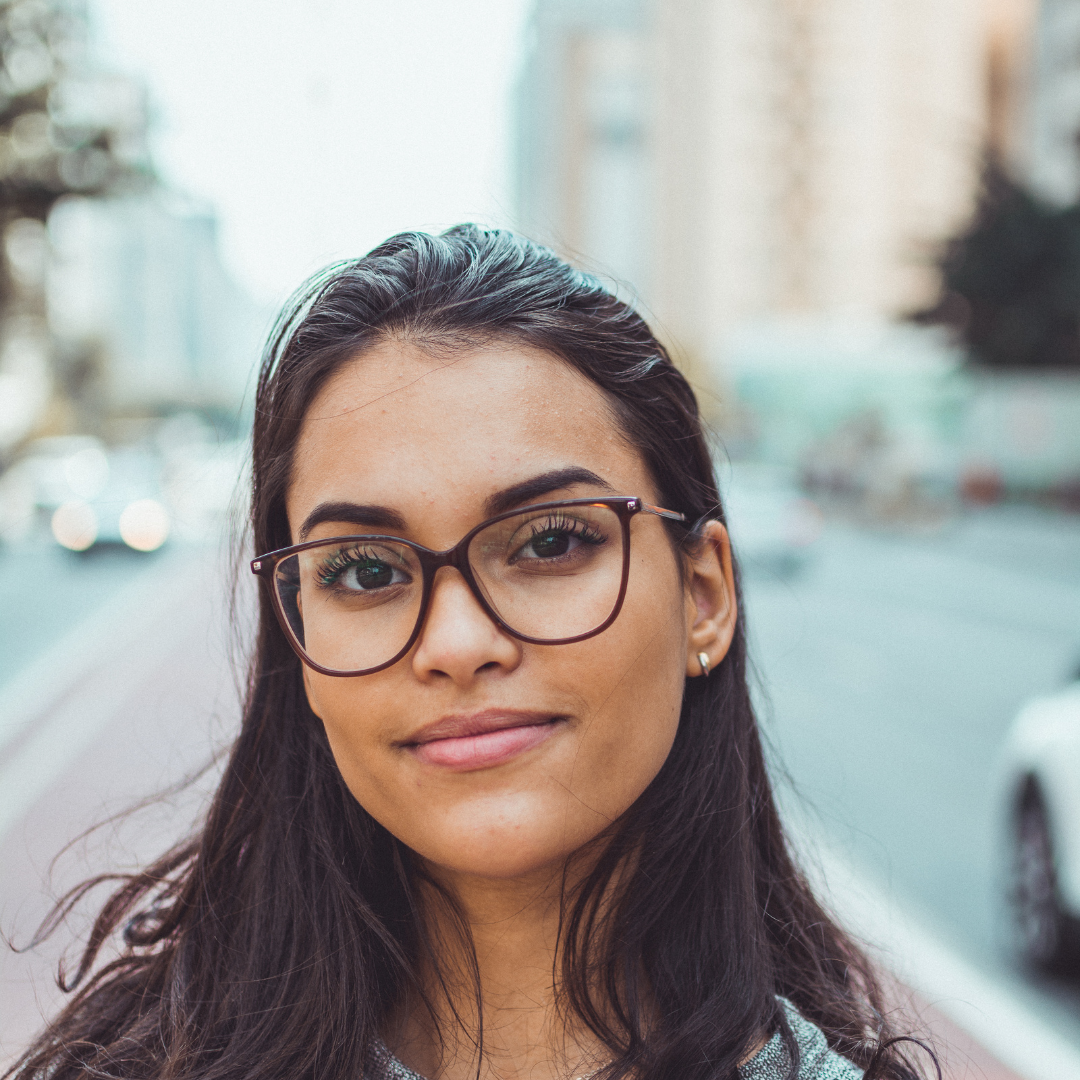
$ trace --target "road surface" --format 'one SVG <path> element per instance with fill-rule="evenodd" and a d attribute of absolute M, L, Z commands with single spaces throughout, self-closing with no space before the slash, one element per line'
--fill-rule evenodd
<path fill-rule="evenodd" d="M 759 678 L 758 701 L 785 798 L 810 806 L 813 818 L 848 858 L 937 929 L 972 961 L 1013 984 L 1080 1046 L 1080 994 L 1069 984 L 1034 986 L 1009 964 L 1001 908 L 1001 798 L 995 767 L 1009 724 L 1026 698 L 1058 689 L 1080 666 L 1080 520 L 1021 508 L 1002 508 L 969 515 L 932 533 L 911 535 L 832 526 L 800 575 L 787 579 L 760 572 L 747 575 L 746 611 Z"/>
<path fill-rule="evenodd" d="M 180 549 L 135 565 L 135 577 L 120 572 L 122 552 L 88 568 L 88 589 L 96 595 L 96 604 L 78 595 L 65 566 L 23 594 L 33 601 L 19 613 L 25 622 L 37 618 L 58 630 L 48 641 L 38 634 L 32 657 L 0 687 L 0 929 L 16 945 L 26 945 L 56 896 L 96 872 L 129 868 L 162 852 L 188 831 L 213 783 L 214 770 L 130 817 L 110 818 L 207 766 L 231 740 L 238 719 L 238 672 L 230 663 L 236 647 L 228 628 L 223 566 L 214 552 Z M 64 948 L 87 924 L 80 914 L 40 948 L 21 956 L 0 948 L 0 1063 L 9 1058 L 62 999 L 52 979 Z M 50 554 L 25 553 L 30 570 L 50 565 Z M 82 831 L 100 822 L 103 826 L 61 853 Z M 5 611 L 4 634 L 12 635 L 12 609 Z M 60 616 L 64 609 L 74 612 L 69 626 Z"/>
<path fill-rule="evenodd" d="M 844 859 L 1080 1048 L 1080 993 L 1067 984 L 1036 986 L 1013 970 L 1003 954 L 997 920 L 995 759 L 1012 716 L 1026 697 L 1058 687 L 1080 662 L 1080 519 L 1005 508 L 968 516 L 931 534 L 887 533 L 832 524 L 801 574 L 787 578 L 752 569 L 746 581 L 746 611 L 759 678 L 758 698 L 786 804 L 803 808 Z M 60 857 L 49 889 L 42 886 L 51 859 L 75 834 L 201 766 L 231 738 L 238 716 L 236 669 L 231 667 L 220 559 L 213 553 L 178 549 L 144 561 L 117 553 L 94 560 L 29 550 L 0 560 L 0 598 L 5 604 L 0 650 L 11 656 L 0 673 L 0 806 L 0 928 L 25 943 L 52 896 L 93 871 L 150 857 L 187 830 L 214 774 L 136 816 L 107 826 Z M 14 1051 L 59 999 L 50 978 L 67 931 L 26 957 L 0 953 L 0 1058 Z M 254 582 L 241 578 L 241 607 L 251 599 Z"/>

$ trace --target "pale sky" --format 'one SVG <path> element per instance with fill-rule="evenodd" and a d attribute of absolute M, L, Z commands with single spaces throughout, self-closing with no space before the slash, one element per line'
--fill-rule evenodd
<path fill-rule="evenodd" d="M 152 148 L 160 172 L 169 184 L 213 203 L 220 217 L 223 258 L 239 281 L 260 301 L 278 303 L 309 273 L 333 259 L 361 254 L 389 235 L 407 228 L 435 228 L 463 220 L 510 223 L 510 96 L 520 58 L 528 0 L 91 0 L 99 51 L 110 66 L 142 78 L 148 86 L 155 117 Z"/>

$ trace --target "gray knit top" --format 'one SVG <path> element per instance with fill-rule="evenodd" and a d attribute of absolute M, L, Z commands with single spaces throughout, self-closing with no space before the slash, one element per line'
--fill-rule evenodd
<path fill-rule="evenodd" d="M 824 1034 L 814 1024 L 802 1017 L 791 1003 L 781 997 L 782 1003 L 799 1051 L 799 1066 L 796 1080 L 860 1080 L 863 1074 L 854 1064 L 829 1049 Z M 791 1063 L 780 1034 L 776 1032 L 752 1059 L 739 1069 L 742 1080 L 787 1080 Z M 409 1069 L 396 1059 L 385 1046 L 379 1044 L 371 1057 L 365 1080 L 425 1080 L 420 1075 Z"/>

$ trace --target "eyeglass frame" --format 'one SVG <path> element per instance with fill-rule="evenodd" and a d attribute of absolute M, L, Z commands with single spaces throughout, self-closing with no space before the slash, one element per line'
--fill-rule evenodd
<path fill-rule="evenodd" d="M 645 513 L 668 520 L 686 522 L 686 514 L 651 505 L 634 495 L 552 501 L 529 505 L 501 513 L 478 524 L 451 547 L 443 551 L 436 551 L 402 537 L 383 534 L 352 534 L 308 541 L 260 555 L 250 561 L 251 572 L 267 585 L 276 617 L 292 649 L 304 663 L 321 674 L 336 677 L 357 677 L 375 673 L 391 666 L 407 655 L 420 635 L 428 612 L 438 569 L 448 566 L 458 570 L 483 611 L 499 628 L 516 639 L 529 644 L 548 645 L 572 644 L 593 637 L 607 629 L 621 612 L 628 585 L 630 561 L 630 521 L 637 513 Z M 476 580 L 468 556 L 468 547 L 475 536 L 493 524 L 528 512 L 550 510 L 572 506 L 604 506 L 614 511 L 620 522 L 623 544 L 623 564 L 619 593 L 610 615 L 600 625 L 585 633 L 558 639 L 539 639 L 515 631 L 494 609 Z M 415 626 L 406 644 L 390 659 L 373 667 L 351 671 L 340 671 L 322 666 L 307 655 L 285 613 L 274 579 L 279 563 L 305 550 L 343 541 L 380 541 L 406 545 L 416 554 L 422 572 L 422 592 Z"/>

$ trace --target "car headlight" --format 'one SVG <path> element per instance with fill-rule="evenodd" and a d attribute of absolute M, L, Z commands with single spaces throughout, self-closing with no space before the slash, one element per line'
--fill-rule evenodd
<path fill-rule="evenodd" d="M 98 520 L 94 509 L 84 501 L 78 500 L 64 503 L 57 508 L 51 517 L 51 527 L 54 537 L 60 545 L 73 551 L 85 551 L 94 544 L 98 535 Z"/>
<path fill-rule="evenodd" d="M 130 503 L 122 512 L 119 518 L 119 531 L 124 543 L 135 550 L 147 552 L 155 550 L 165 542 L 169 532 L 169 518 L 166 510 L 158 501 L 151 499 L 142 499 Z"/>

